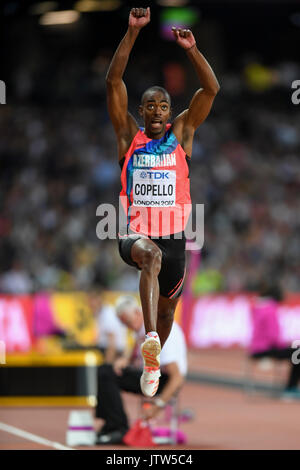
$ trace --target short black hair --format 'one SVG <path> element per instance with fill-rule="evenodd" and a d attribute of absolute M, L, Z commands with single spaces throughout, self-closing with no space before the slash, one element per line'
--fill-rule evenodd
<path fill-rule="evenodd" d="M 156 86 L 152 86 L 145 90 L 145 91 L 142 96 L 141 101 L 141 103 L 142 105 L 145 99 L 146 94 L 150 92 L 160 92 L 165 95 L 165 96 L 171 106 L 171 99 L 169 94 L 166 89 L 162 88 L 164 87 Z"/>

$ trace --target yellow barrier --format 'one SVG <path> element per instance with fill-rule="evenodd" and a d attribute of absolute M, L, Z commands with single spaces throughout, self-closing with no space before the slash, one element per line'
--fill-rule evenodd
<path fill-rule="evenodd" d="M 2 365 L 2 367 L 67 367 L 90 366 L 98 366 L 102 364 L 103 360 L 103 356 L 101 352 L 96 350 L 90 350 L 88 351 L 76 351 L 64 352 L 60 354 L 52 354 L 46 355 L 34 352 L 23 354 L 8 354 L 6 358 L 6 364 Z"/>
<path fill-rule="evenodd" d="M 12 397 L 6 396 L 4 397 L 0 397 L 0 407 L 66 407 L 95 407 L 95 402 L 94 397 L 66 396 L 47 396 L 43 397 L 39 396 L 14 396 Z"/>

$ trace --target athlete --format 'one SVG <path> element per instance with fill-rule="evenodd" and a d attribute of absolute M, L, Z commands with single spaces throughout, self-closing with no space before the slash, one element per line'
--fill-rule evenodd
<path fill-rule="evenodd" d="M 185 51 L 195 70 L 202 87 L 195 92 L 188 108 L 176 117 L 172 124 L 168 123 L 171 116 L 171 100 L 167 91 L 160 87 L 154 86 L 144 92 L 138 111 L 144 122 L 144 128 L 140 128 L 134 118 L 128 111 L 128 102 L 127 91 L 123 78 L 131 50 L 142 28 L 150 22 L 150 9 L 134 8 L 130 11 L 128 28 L 113 57 L 106 77 L 108 110 L 117 138 L 119 161 L 121 168 L 121 201 L 126 217 L 126 227 L 120 229 L 119 238 L 119 251 L 122 258 L 126 263 L 141 270 L 140 283 L 140 295 L 146 336 L 141 348 L 144 363 L 144 367 L 140 382 L 142 392 L 147 397 L 155 396 L 159 384 L 160 370 L 160 352 L 171 331 L 175 309 L 182 291 L 185 272 L 185 241 L 184 230 L 190 213 L 189 168 L 194 133 L 197 128 L 207 117 L 219 88 L 218 82 L 210 66 L 198 49 L 192 31 L 184 29 L 172 28 L 175 40 Z"/>

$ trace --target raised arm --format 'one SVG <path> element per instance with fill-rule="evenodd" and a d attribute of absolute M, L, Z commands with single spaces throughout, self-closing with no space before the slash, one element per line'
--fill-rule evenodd
<path fill-rule="evenodd" d="M 150 8 L 145 9 L 141 8 L 133 8 L 130 12 L 128 29 L 124 37 L 120 43 L 114 55 L 108 70 L 106 78 L 108 111 L 117 136 L 119 159 L 121 159 L 127 151 L 134 136 L 138 130 L 138 126 L 135 120 L 128 111 L 128 101 L 126 85 L 123 80 L 123 76 L 128 62 L 129 56 L 138 35 L 142 27 L 149 23 L 150 19 Z"/>
<path fill-rule="evenodd" d="M 193 65 L 199 79 L 201 87 L 197 90 L 192 99 L 188 109 L 182 112 L 174 121 L 173 130 L 177 138 L 188 155 L 190 156 L 192 151 L 192 142 L 194 133 L 198 126 L 205 120 L 209 113 L 213 103 L 214 99 L 220 88 L 219 84 L 212 69 L 204 57 L 200 52 L 197 47 L 195 39 L 191 31 L 182 29 L 172 28 L 176 41 L 186 52 L 189 59 Z"/>

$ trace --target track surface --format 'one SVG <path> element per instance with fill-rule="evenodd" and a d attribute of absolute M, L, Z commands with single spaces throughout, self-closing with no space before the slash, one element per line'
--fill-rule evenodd
<path fill-rule="evenodd" d="M 159 449 L 206 449 L 210 450 L 265 449 L 300 449 L 299 427 L 300 407 L 300 401 L 288 402 L 263 395 L 248 395 L 242 390 L 196 383 L 186 383 L 180 397 L 180 407 L 194 410 L 195 419 L 181 425 L 181 430 L 187 434 L 188 438 L 187 444 L 174 447 L 168 446 L 159 446 Z M 0 427 L 0 449 L 53 449 L 62 446 L 66 446 L 65 438 L 69 413 L 73 408 L 51 407 L 47 408 L 37 407 L 1 407 L 0 412 L 0 423 L 14 427 L 38 437 L 38 443 L 28 439 L 31 435 L 22 435 L 17 436 Z M 214 350 L 214 351 L 190 352 L 190 370 L 195 372 L 204 370 L 217 375 L 242 376 L 244 354 L 240 351 L 230 351 Z M 132 421 L 138 418 L 139 398 L 129 394 L 123 394 L 127 411 Z M 128 450 L 135 449 L 124 446 L 99 446 L 97 447 L 81 447 L 80 449 L 91 449 Z M 47 440 L 40 442 L 39 438 Z"/>

